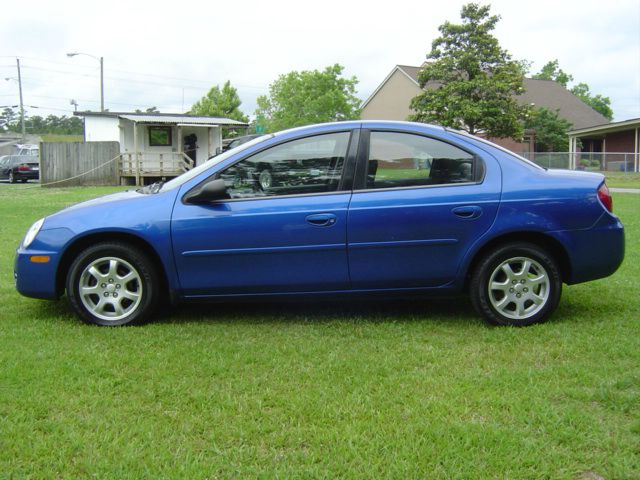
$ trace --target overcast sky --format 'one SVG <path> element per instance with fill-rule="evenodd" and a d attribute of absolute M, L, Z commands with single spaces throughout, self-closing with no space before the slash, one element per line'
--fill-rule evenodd
<path fill-rule="evenodd" d="M 359 78 L 358 97 L 366 99 L 396 64 L 421 65 L 437 33 L 437 27 L 445 21 L 458 22 L 463 1 L 399 0 L 389 2 L 326 0 L 320 2 L 272 0 L 162 2 L 158 1 L 16 1 L 4 6 L 0 21 L 0 106 L 18 104 L 18 83 L 4 77 L 16 77 L 15 57 L 21 58 L 25 102 L 29 114 L 68 114 L 74 110 L 69 101 L 75 98 L 81 110 L 99 110 L 99 62 L 85 55 L 67 59 L 66 53 L 77 51 L 104 57 L 106 108 L 118 112 L 157 106 L 162 112 L 184 112 L 213 85 L 229 80 L 238 89 L 244 113 L 253 114 L 256 100 L 279 75 L 294 70 L 320 69 L 337 62 L 345 67 L 345 75 Z M 573 75 L 576 82 L 587 82 L 592 92 L 610 96 L 616 121 L 640 117 L 640 0 L 579 1 L 541 0 L 525 1 L 492 0 L 492 11 L 502 17 L 494 34 L 514 58 L 531 61 L 533 74 L 548 60 L 559 59 L 561 68 Z"/>

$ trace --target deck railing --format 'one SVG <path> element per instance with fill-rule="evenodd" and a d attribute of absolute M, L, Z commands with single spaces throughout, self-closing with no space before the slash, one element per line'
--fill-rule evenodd
<path fill-rule="evenodd" d="M 120 165 L 119 172 L 122 177 L 136 177 L 136 184 L 141 184 L 141 179 L 145 177 L 174 177 L 180 175 L 193 167 L 194 163 L 192 159 L 185 154 L 172 152 L 166 153 L 159 153 L 140 152 L 136 153 L 124 153 L 120 155 Z"/>

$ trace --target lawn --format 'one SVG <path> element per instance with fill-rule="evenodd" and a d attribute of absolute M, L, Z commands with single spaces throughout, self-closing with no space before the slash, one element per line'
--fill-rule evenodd
<path fill-rule="evenodd" d="M 594 479 L 640 479 L 640 248 L 640 195 L 615 194 L 614 205 L 627 227 L 627 258 L 618 273 L 608 279 L 565 288 L 559 309 L 550 323 L 524 329 L 488 328 L 474 314 L 468 301 L 392 301 L 333 303 L 256 303 L 181 307 L 143 327 L 101 328 L 84 325 L 71 314 L 65 301 L 55 303 L 23 298 L 13 290 L 12 253 L 31 222 L 68 204 L 108 192 L 105 188 L 45 189 L 3 185 L 0 191 L 0 478 L 275 478 Z"/>
<path fill-rule="evenodd" d="M 607 184 L 609 187 L 628 188 L 636 188 L 640 189 L 640 173 L 626 172 L 606 172 Z"/>

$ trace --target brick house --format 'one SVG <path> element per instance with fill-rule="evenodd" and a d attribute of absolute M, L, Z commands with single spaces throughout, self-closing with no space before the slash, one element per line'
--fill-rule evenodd
<path fill-rule="evenodd" d="M 577 166 L 579 159 L 591 156 L 602 159 L 603 168 L 607 170 L 615 170 L 640 172 L 640 118 L 628 120 L 583 128 L 575 129 L 568 132 L 570 143 L 570 149 L 573 169 Z M 578 148 L 579 142 L 583 146 Z"/>

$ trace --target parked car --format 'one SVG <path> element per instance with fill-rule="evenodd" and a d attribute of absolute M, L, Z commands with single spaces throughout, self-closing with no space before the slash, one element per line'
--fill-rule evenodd
<path fill-rule="evenodd" d="M 294 129 L 254 139 L 207 162 L 170 181 L 81 203 L 35 222 L 18 248 L 15 261 L 15 276 L 18 292 L 34 298 L 57 299 L 66 293 L 72 307 L 84 321 L 101 325 L 126 325 L 150 319 L 163 298 L 174 303 L 205 300 L 294 297 L 331 299 L 343 295 L 469 294 L 477 312 L 492 324 L 523 326 L 547 320 L 558 304 L 563 284 L 576 284 L 614 274 L 624 257 L 624 228 L 612 211 L 612 199 L 601 174 L 545 169 L 482 139 L 445 128 L 414 123 L 373 121 L 333 123 Z M 260 166 L 267 163 L 274 173 L 270 184 L 260 181 Z"/>
<path fill-rule="evenodd" d="M 39 146 L 35 144 L 16 144 L 16 155 L 25 155 L 39 157 Z"/>
<path fill-rule="evenodd" d="M 253 139 L 258 138 L 265 135 L 261 133 L 259 134 L 253 134 L 237 137 L 233 139 L 229 140 L 229 141 L 223 149 L 223 152 L 232 149 L 245 143 Z M 223 140 L 223 145 L 225 142 Z"/>
<path fill-rule="evenodd" d="M 25 155 L 7 155 L 0 158 L 0 179 L 7 179 L 11 184 L 20 181 L 24 183 L 30 180 L 39 180 L 39 162 L 37 156 Z"/>

